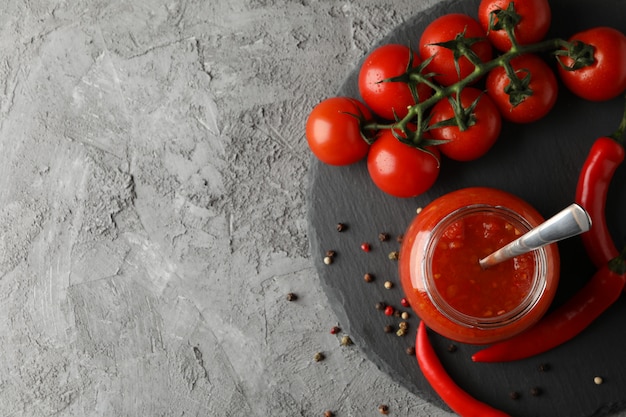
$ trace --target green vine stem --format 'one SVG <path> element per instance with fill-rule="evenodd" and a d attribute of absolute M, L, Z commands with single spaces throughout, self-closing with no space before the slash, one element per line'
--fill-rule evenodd
<path fill-rule="evenodd" d="M 473 83 L 492 70 L 500 66 L 507 67 L 512 59 L 525 54 L 551 51 L 556 54 L 561 51 L 569 51 L 574 46 L 569 42 L 560 38 L 556 38 L 526 45 L 520 45 L 513 41 L 512 46 L 508 51 L 487 62 L 476 61 L 472 53 L 463 50 L 463 54 L 475 64 L 474 71 L 463 79 L 449 86 L 439 86 L 430 80 L 432 74 L 422 74 L 422 71 L 409 73 L 409 79 L 415 82 L 424 83 L 432 88 L 434 92 L 429 98 L 412 106 L 405 117 L 390 124 L 371 123 L 364 125 L 362 129 L 372 131 L 384 129 L 391 129 L 403 132 L 405 139 L 405 143 L 411 144 L 416 147 L 422 147 L 428 145 L 428 140 L 424 138 L 424 133 L 427 128 L 425 124 L 428 109 L 442 99 L 458 95 L 464 88 Z M 416 130 L 409 129 L 409 124 L 416 124 Z"/>

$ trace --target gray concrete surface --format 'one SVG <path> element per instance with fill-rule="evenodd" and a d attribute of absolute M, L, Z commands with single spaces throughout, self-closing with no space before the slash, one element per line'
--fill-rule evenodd
<path fill-rule="evenodd" d="M 393 416 L 444 415 L 395 384 L 363 357 L 357 346 L 342 347 L 328 329 L 336 323 L 308 255 L 305 195 L 309 157 L 302 132 L 306 114 L 315 103 L 332 93 L 368 46 L 405 18 L 430 4 L 411 1 L 313 1 L 255 0 L 81 1 L 7 0 L 0 11 L 0 341 L 0 416 L 321 416 L 328 408 L 340 416 L 378 415 L 377 405 L 387 403 Z M 322 350 L 328 358 L 317 364 L 312 356 Z M 288 291 L 300 295 L 296 303 L 285 301 Z"/>
<path fill-rule="evenodd" d="M 5 0 L 0 13 L 0 341 L 0 416 L 321 416 L 327 408 L 340 416 L 378 416 L 378 404 L 389 404 L 391 416 L 449 416 L 394 383 L 367 360 L 357 346 L 343 347 L 329 330 L 336 323 L 308 254 L 305 195 L 309 157 L 302 130 L 307 113 L 314 104 L 331 94 L 371 44 L 409 16 L 431 5 L 435 0 L 288 1 L 284 0 L 193 0 L 83 1 Z M 325 352 L 325 362 L 312 360 L 317 351 Z M 289 291 L 299 295 L 297 302 L 285 301 Z"/>

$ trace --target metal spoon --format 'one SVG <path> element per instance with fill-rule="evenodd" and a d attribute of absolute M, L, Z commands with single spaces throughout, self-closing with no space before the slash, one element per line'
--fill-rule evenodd
<path fill-rule="evenodd" d="M 532 229 L 520 237 L 489 255 L 479 261 L 482 268 L 485 269 L 511 258 L 540 248 L 546 245 L 578 235 L 589 230 L 591 226 L 591 220 L 588 214 L 582 207 L 577 204 L 572 204 L 538 226 Z"/>

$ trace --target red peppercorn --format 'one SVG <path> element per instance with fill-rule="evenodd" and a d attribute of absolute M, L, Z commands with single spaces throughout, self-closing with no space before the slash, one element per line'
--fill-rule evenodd
<path fill-rule="evenodd" d="M 386 306 L 384 311 L 385 315 L 390 316 L 392 316 L 394 314 L 395 310 L 392 306 Z"/>
<path fill-rule="evenodd" d="M 401 300 L 401 305 L 405 307 L 409 307 L 410 306 L 409 302 L 407 298 L 403 297 Z"/>
<path fill-rule="evenodd" d="M 333 326 L 330 331 L 331 334 L 336 334 L 340 332 L 340 328 L 337 326 Z"/>
<path fill-rule="evenodd" d="M 369 252 L 371 249 L 371 247 L 369 243 L 365 242 L 361 244 L 361 249 L 365 252 Z"/>

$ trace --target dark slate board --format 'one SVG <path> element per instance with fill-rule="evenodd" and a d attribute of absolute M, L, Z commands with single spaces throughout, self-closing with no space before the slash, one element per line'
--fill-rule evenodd
<path fill-rule="evenodd" d="M 584 102 L 561 88 L 557 106 L 546 119 L 529 125 L 505 124 L 499 141 L 486 157 L 470 163 L 458 163 L 444 159 L 439 180 L 429 192 L 415 199 L 397 199 L 383 194 L 370 182 L 364 162 L 347 167 L 333 167 L 311 160 L 308 202 L 311 251 L 325 291 L 343 329 L 378 367 L 418 396 L 447 409 L 422 377 L 414 356 L 407 354 L 406 348 L 413 346 L 418 320 L 411 314 L 409 334 L 403 337 L 382 331 L 387 324 L 397 326 L 401 319 L 387 316 L 375 308 L 376 303 L 383 302 L 405 311 L 400 304 L 402 294 L 397 275 L 397 262 L 389 259 L 388 254 L 400 247 L 395 238 L 402 234 L 414 216 L 416 208 L 449 191 L 468 186 L 489 186 L 507 190 L 525 199 L 547 217 L 573 202 L 578 172 L 593 141 L 599 136 L 611 133 L 616 128 L 622 115 L 623 98 L 601 103 Z M 610 415 L 626 408 L 626 299 L 621 300 L 575 340 L 542 355 L 513 363 L 493 364 L 472 363 L 470 357 L 479 347 L 459 343 L 454 354 L 447 350 L 451 342 L 435 334 L 430 337 L 445 367 L 461 387 L 477 398 L 514 416 L 579 417 Z M 567 37 L 579 30 L 601 25 L 611 26 L 626 32 L 626 4 L 621 0 L 552 0 L 553 17 L 550 37 Z M 553 306 L 557 306 L 579 289 L 594 272 L 579 239 L 574 238 L 560 244 L 562 271 L 559 289 Z M 443 13 L 462 12 L 475 16 L 478 0 L 446 0 L 395 29 L 379 43 L 417 43 L 425 25 Z M 620 166 L 610 189 L 607 213 L 609 226 L 619 247 L 626 242 L 626 166 Z M 355 69 L 346 79 L 338 94 L 358 97 Z M 323 264 L 324 253 L 331 249 L 337 252 L 332 265 Z M 360 243 L 368 241 L 373 246 L 369 254 L 360 250 Z M 375 275 L 375 281 L 367 284 L 362 277 L 367 272 Z M 380 232 L 390 233 L 390 240 L 381 243 L 378 238 Z M 340 221 L 349 227 L 339 234 L 335 229 Z M 603 376 L 605 383 L 595 386 L 593 376 Z M 531 396 L 532 387 L 540 387 L 543 395 Z M 511 400 L 510 391 L 518 391 L 522 398 Z M 386 279 L 396 284 L 393 289 L 384 289 Z M 540 364 L 549 364 L 549 371 L 539 371 Z"/>

